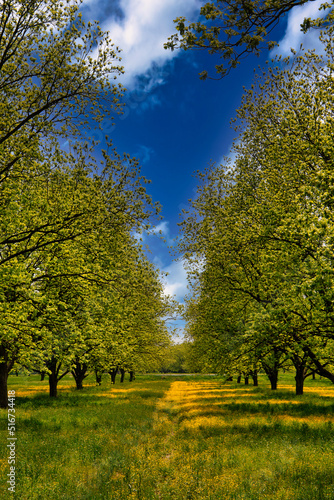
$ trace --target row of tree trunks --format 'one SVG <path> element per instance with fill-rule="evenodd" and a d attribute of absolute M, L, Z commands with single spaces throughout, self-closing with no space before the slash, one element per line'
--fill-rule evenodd
<path fill-rule="evenodd" d="M 249 385 L 249 377 L 251 376 L 253 383 L 254 386 L 258 386 L 258 372 L 254 371 L 253 371 L 248 374 L 245 374 L 244 377 L 244 381 L 245 385 Z M 240 384 L 241 382 L 242 376 L 240 373 L 237 378 L 237 383 Z M 230 377 L 226 380 L 228 381 L 232 381 L 234 377 Z"/>

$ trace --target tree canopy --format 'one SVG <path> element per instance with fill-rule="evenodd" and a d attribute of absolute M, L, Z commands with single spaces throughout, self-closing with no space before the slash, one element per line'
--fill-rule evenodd
<path fill-rule="evenodd" d="M 250 54 L 258 55 L 263 48 L 272 48 L 277 44 L 270 35 L 279 22 L 293 7 L 304 4 L 311 0 L 253 0 L 249 1 L 239 0 L 217 0 L 203 4 L 200 11 L 201 16 L 198 22 L 188 22 L 185 17 L 180 17 L 175 20 L 177 33 L 171 36 L 165 44 L 165 48 L 173 50 L 179 48 L 186 50 L 191 49 L 207 50 L 209 54 L 217 54 L 223 62 L 215 65 L 216 74 L 221 78 L 228 74 L 232 68 L 237 67 L 242 59 Z M 325 16 L 315 19 L 305 18 L 300 29 L 305 32 L 310 29 L 330 24 L 333 22 L 332 3 L 324 2 L 320 9 L 326 10 Z M 208 77 L 209 72 L 206 68 L 199 76 L 203 79 Z"/>
<path fill-rule="evenodd" d="M 14 365 L 49 373 L 50 395 L 56 396 L 58 380 L 67 372 L 80 373 L 88 364 L 92 370 L 97 359 L 105 370 L 116 366 L 147 367 L 157 362 L 160 350 L 170 342 L 163 318 L 170 305 L 164 295 L 158 272 L 149 262 L 133 233 L 148 228 L 157 220 L 160 208 L 146 192 L 148 181 L 141 175 L 138 161 L 127 154 L 119 155 L 111 143 L 100 154 L 101 160 L 97 161 L 94 141 L 87 142 L 87 131 L 107 117 L 121 111 L 122 87 L 113 80 L 122 72 L 118 58 L 118 50 L 96 23 L 84 23 L 79 10 L 81 1 L 58 2 L 54 0 L 5 0 L 0 15 L 0 110 L 2 119 L 0 133 L 0 406 L 7 406 L 7 376 Z"/>
<path fill-rule="evenodd" d="M 302 380 L 313 371 L 334 381 L 333 366 L 334 325 L 333 320 L 333 257 L 332 253 L 333 223 L 332 210 L 333 112 L 333 30 L 329 29 L 321 36 L 325 54 L 320 56 L 311 51 L 294 58 L 286 68 L 270 67 L 259 75 L 251 89 L 245 93 L 242 106 L 238 111 L 241 133 L 234 147 L 235 161 L 213 167 L 200 176 L 202 181 L 191 212 L 185 214 L 180 247 L 193 270 L 194 295 L 188 306 L 189 332 L 205 361 L 221 370 L 232 369 L 252 372 L 256 364 L 262 363 L 263 368 L 278 362 L 279 358 L 289 360 L 296 368 L 297 393 L 302 393 Z"/>

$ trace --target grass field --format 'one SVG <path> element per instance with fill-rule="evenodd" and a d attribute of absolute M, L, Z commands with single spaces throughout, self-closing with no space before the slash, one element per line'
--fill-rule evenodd
<path fill-rule="evenodd" d="M 16 390 L 16 495 L 7 491 L 8 456 L 6 423 L 7 411 L 1 410 L 3 425 L 0 455 L 1 477 L 1 498 L 60 500 L 107 499 L 145 499 L 184 500 L 190 499 L 255 500 L 334 500 L 334 385 L 325 380 L 306 380 L 304 396 L 294 396 L 293 375 L 281 376 L 279 391 L 271 392 L 266 380 L 260 377 L 260 386 L 256 388 L 231 382 L 225 383 L 218 377 L 176 377 L 140 376 L 132 383 L 126 382 L 111 387 L 107 376 L 100 387 L 95 387 L 94 380 L 89 378 L 83 391 L 76 391 L 71 377 L 61 380 L 58 400 L 50 399 L 47 394 L 47 382 L 40 382 L 38 376 L 22 377 L 10 377 L 9 388 Z"/>

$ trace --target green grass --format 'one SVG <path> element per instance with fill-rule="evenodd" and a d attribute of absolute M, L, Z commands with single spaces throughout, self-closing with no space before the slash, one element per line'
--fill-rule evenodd
<path fill-rule="evenodd" d="M 106 376 L 101 387 L 96 387 L 92 378 L 86 379 L 86 387 L 78 392 L 69 376 L 61 381 L 58 399 L 50 399 L 47 393 L 47 382 L 40 382 L 38 376 L 22 377 L 10 377 L 9 388 L 16 390 L 16 448 L 17 468 L 15 497 L 21 500 L 34 499 L 59 500 L 110 499 L 114 500 L 143 499 L 184 500 L 188 499 L 255 500 L 334 500 L 334 386 L 326 380 L 306 380 L 305 395 L 295 397 L 292 374 L 281 375 L 279 391 L 271 392 L 265 378 L 260 377 L 260 387 L 239 385 L 233 382 L 224 383 L 220 377 L 172 377 L 140 376 L 133 382 L 116 383 L 112 388 Z M 6 444 L 0 448 L 2 498 L 11 498 L 6 485 L 8 469 Z M 1 415 L 6 423 L 7 412 L 1 409 Z M 7 433 L 4 429 L 2 443 L 6 442 Z"/>

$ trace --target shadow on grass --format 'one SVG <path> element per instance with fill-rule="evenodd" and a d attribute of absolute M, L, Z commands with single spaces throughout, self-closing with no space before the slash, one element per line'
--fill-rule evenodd
<path fill-rule="evenodd" d="M 164 394 L 164 390 L 145 390 L 138 388 L 138 390 L 133 390 L 130 394 L 126 392 L 116 392 L 113 395 L 112 388 L 107 388 L 102 393 L 96 392 L 93 393 L 88 390 L 90 389 L 79 391 L 75 389 L 62 392 L 55 398 L 51 397 L 46 393 L 27 396 L 16 396 L 16 404 L 17 408 L 26 409 L 59 408 L 70 407 L 83 407 L 104 406 L 112 404 L 123 403 L 131 398 L 131 402 L 140 401 L 142 405 L 145 400 L 156 400 L 162 398 Z M 106 392 L 108 392 L 112 398 L 106 397 Z"/>
<path fill-rule="evenodd" d="M 246 443 L 247 441 L 260 444 L 261 440 L 285 441 L 294 442 L 302 442 L 304 445 L 318 441 L 325 441 L 332 440 L 334 435 L 334 425 L 330 422 L 323 423 L 317 427 L 310 426 L 306 423 L 295 422 L 291 424 L 286 424 L 283 422 L 275 422 L 271 424 L 250 423 L 247 425 L 240 424 L 224 425 L 206 425 L 203 423 L 194 429 L 184 428 L 179 431 L 182 437 L 193 440 L 195 435 L 197 440 L 199 437 L 208 438 L 222 436 L 226 439 L 230 437 L 239 438 Z"/>
<path fill-rule="evenodd" d="M 266 403 L 232 403 L 220 406 L 231 412 L 257 414 L 259 413 L 265 415 L 278 415 L 285 414 L 293 416 L 317 416 L 334 415 L 334 403 L 323 405 L 325 404 L 302 403 L 278 403 L 272 404 L 268 402 Z"/>

